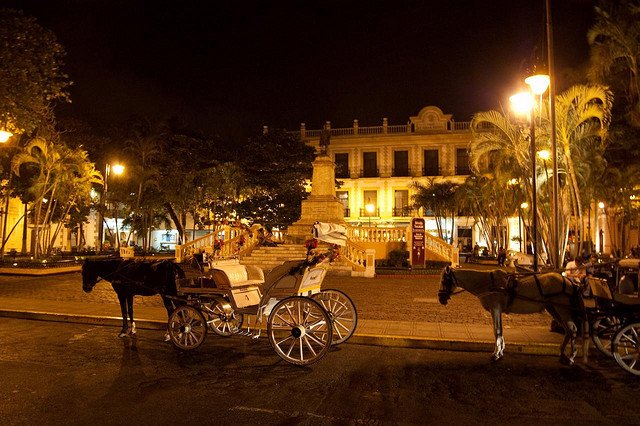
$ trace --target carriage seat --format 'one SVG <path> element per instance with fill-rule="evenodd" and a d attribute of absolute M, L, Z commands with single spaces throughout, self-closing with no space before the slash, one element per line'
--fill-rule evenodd
<path fill-rule="evenodd" d="M 232 264 L 230 265 L 217 265 L 209 271 L 211 277 L 215 283 L 217 288 L 226 289 L 233 289 L 254 286 L 261 286 L 264 282 L 264 273 L 262 269 L 258 267 L 250 265 Z"/>

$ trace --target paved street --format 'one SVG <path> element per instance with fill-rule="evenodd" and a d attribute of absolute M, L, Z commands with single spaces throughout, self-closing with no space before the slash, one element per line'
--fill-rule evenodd
<path fill-rule="evenodd" d="M 148 329 L 136 339 L 117 339 L 112 327 L 4 318 L 0 321 L 0 367 L 3 376 L 0 391 L 0 416 L 5 424 L 77 425 L 254 424 L 521 424 L 639 424 L 640 416 L 636 408 L 640 382 L 607 360 L 597 357 L 590 365 L 562 366 L 555 358 L 511 354 L 498 364 L 489 363 L 488 354 L 474 352 L 456 352 L 346 344 L 332 350 L 318 363 L 306 368 L 292 366 L 280 360 L 273 352 L 266 339 L 254 340 L 238 336 L 227 338 L 211 338 L 195 352 L 180 352 L 161 340 L 162 331 Z"/>
<path fill-rule="evenodd" d="M 467 293 L 462 293 L 454 297 L 447 306 L 440 305 L 437 300 L 437 293 L 439 286 L 439 276 L 398 275 L 366 278 L 327 276 L 323 284 L 323 288 L 335 288 L 343 291 L 351 297 L 355 304 L 360 318 L 366 320 L 436 322 L 459 324 L 473 324 L 490 326 L 490 315 L 483 310 L 475 297 Z M 33 298 L 55 302 L 96 303 L 112 305 L 118 303 L 115 294 L 107 282 L 99 283 L 91 294 L 84 293 L 81 288 L 81 277 L 79 273 L 39 277 L 17 276 L 0 276 L 0 298 L 28 299 Z M 512 326 L 548 326 L 550 317 L 546 314 L 534 314 L 532 315 L 513 315 L 505 316 L 504 325 L 506 329 Z M 134 306 L 162 307 L 162 302 L 158 296 L 152 297 L 136 297 Z"/>

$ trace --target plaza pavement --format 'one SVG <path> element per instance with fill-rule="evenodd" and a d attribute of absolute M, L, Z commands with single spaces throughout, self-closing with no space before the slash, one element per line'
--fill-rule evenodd
<path fill-rule="evenodd" d="M 358 326 L 349 344 L 370 344 L 451 350 L 480 351 L 487 352 L 487 358 L 493 350 L 494 341 L 490 315 L 481 308 L 477 298 L 465 292 L 454 296 L 446 306 L 439 305 L 437 298 L 439 275 L 379 275 L 374 278 L 327 276 L 322 287 L 340 289 L 350 296 L 356 306 L 358 314 Z M 0 316 L 38 320 L 78 322 L 120 327 L 121 319 L 118 301 L 110 285 L 104 282 L 97 285 L 93 292 L 86 294 L 82 290 L 80 273 L 71 269 L 55 275 L 0 275 Z M 550 317 L 547 313 L 524 315 L 505 315 L 503 323 L 507 352 L 558 356 L 562 336 L 549 331 Z M 166 326 L 167 316 L 159 296 L 135 297 L 134 312 L 138 328 L 162 329 Z M 478 269 L 495 269 L 493 265 L 474 265 L 468 267 Z"/>

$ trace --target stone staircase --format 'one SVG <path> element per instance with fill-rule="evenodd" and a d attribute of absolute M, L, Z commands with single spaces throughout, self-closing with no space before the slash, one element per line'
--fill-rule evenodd
<path fill-rule="evenodd" d="M 300 260 L 306 258 L 306 248 L 301 244 L 284 244 L 273 247 L 257 247 L 252 250 L 250 254 L 241 257 L 240 264 L 257 266 L 263 269 L 266 273 L 275 267 L 280 265 L 286 261 L 295 260 Z M 352 267 L 345 261 L 339 259 L 332 264 L 328 271 L 329 275 L 351 276 Z"/>

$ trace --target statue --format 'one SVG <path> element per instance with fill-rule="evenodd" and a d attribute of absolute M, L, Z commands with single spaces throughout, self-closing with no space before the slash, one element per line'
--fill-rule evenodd
<path fill-rule="evenodd" d="M 320 137 L 319 145 L 320 147 L 320 151 L 322 155 L 327 155 L 328 151 L 328 147 L 330 144 L 330 140 L 331 134 L 330 129 L 326 128 L 322 130 Z"/>

